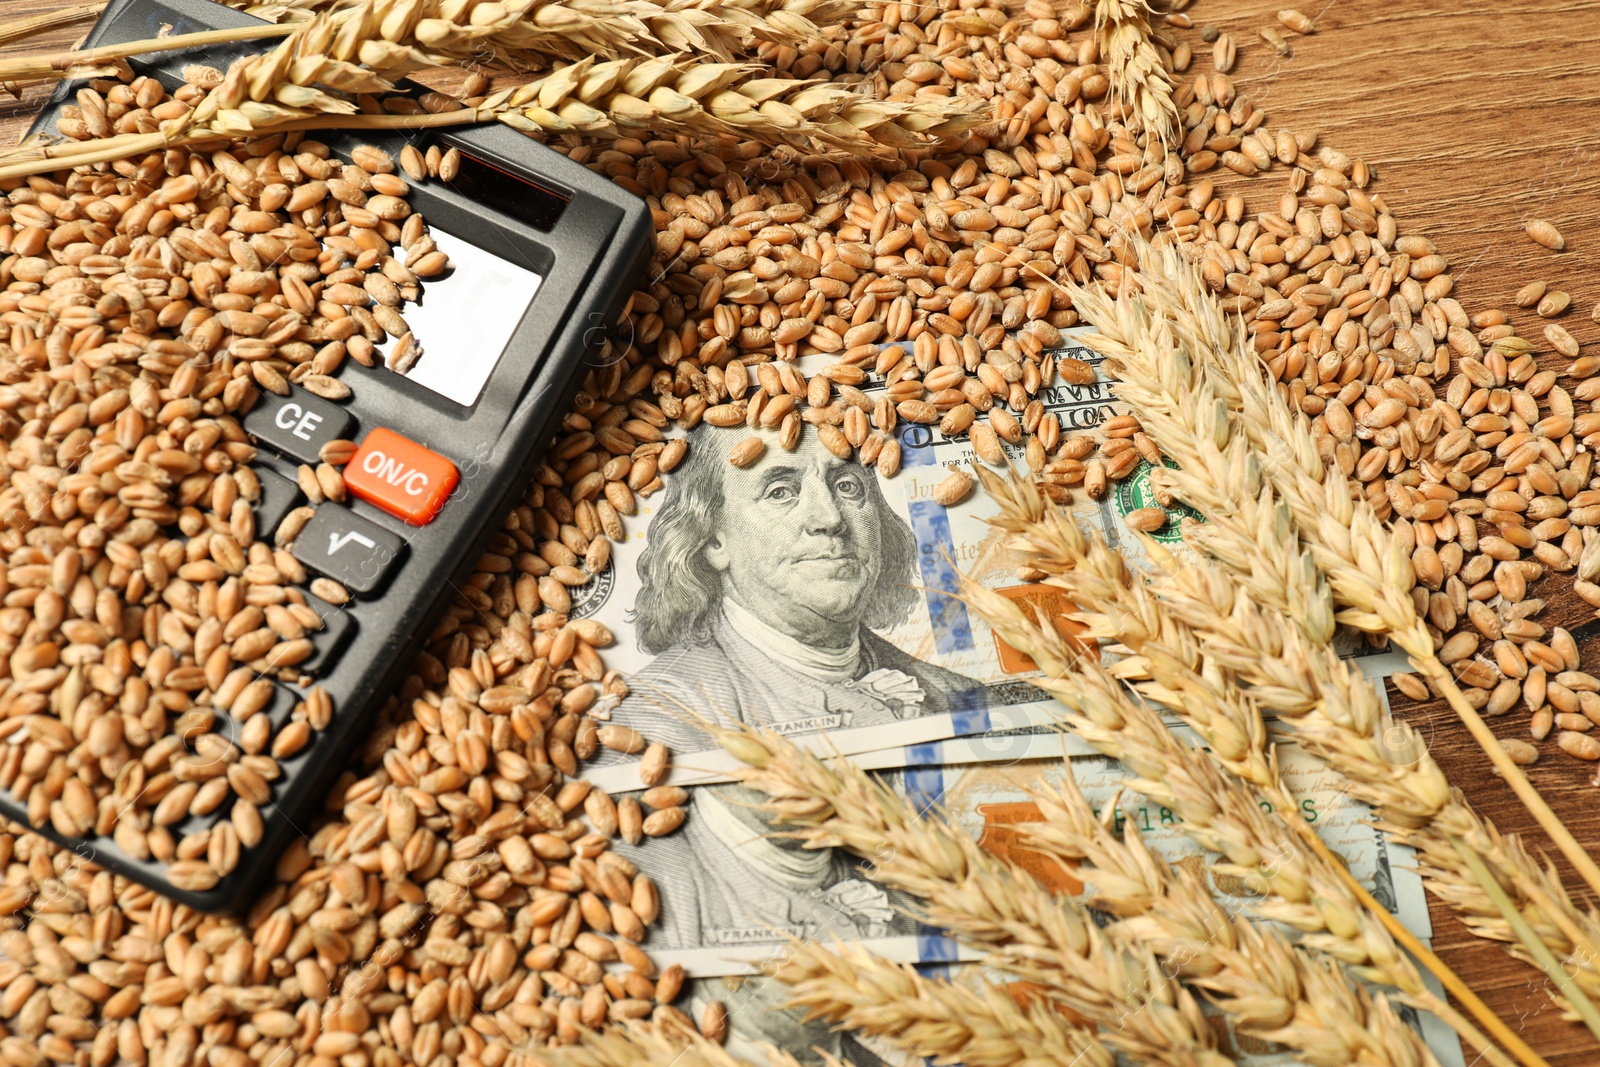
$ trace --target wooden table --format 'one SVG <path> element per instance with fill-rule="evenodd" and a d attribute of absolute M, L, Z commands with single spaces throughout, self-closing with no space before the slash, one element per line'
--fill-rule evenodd
<path fill-rule="evenodd" d="M 1318 23 L 1315 36 L 1293 39 L 1294 55 L 1280 58 L 1256 35 L 1284 0 L 1200 0 L 1186 9 L 1196 28 L 1176 33 L 1198 53 L 1191 74 L 1210 71 L 1210 49 L 1198 35 L 1208 21 L 1236 38 L 1240 57 L 1233 76 L 1239 89 L 1269 113 L 1269 126 L 1320 131 L 1322 142 L 1369 161 L 1403 232 L 1431 237 L 1452 264 L 1457 296 L 1469 312 L 1504 307 L 1525 336 L 1539 340 L 1542 321 L 1512 305 L 1510 297 L 1524 282 L 1542 277 L 1573 295 L 1573 310 L 1561 321 L 1589 350 L 1600 351 L 1600 327 L 1588 318 L 1600 295 L 1600 0 L 1530 0 L 1514 5 L 1477 0 L 1461 5 L 1434 5 L 1415 0 L 1344 0 L 1303 8 Z M 1438 953 L 1557 1067 L 1600 1063 L 1600 1052 L 1582 1028 L 1561 1021 L 1543 991 L 1543 978 L 1471 935 L 1444 909 L 1434 906 Z M 1442 702 L 1406 711 L 1454 782 L 1505 832 L 1526 832 L 1534 850 L 1549 847 Z M 1530 775 L 1582 842 L 1600 848 L 1600 796 L 1589 768 L 1551 750 Z M 1573 626 L 1594 615 L 1556 577 L 1542 582 L 1536 593 L 1552 603 L 1541 622 Z M 0 145 L 13 142 L 49 91 L 37 87 L 0 105 Z M 1531 217 L 1548 217 L 1566 234 L 1569 251 L 1557 254 L 1533 245 L 1520 228 Z M 1287 186 L 1282 170 L 1241 185 L 1257 208 L 1273 203 Z M 63 0 L 3 0 L 3 20 L 65 6 Z M 32 50 L 66 47 L 87 29 L 82 23 L 24 43 Z M 1525 718 L 1513 714 L 1492 724 L 1504 736 L 1525 736 Z M 1600 665 L 1600 640 L 1585 647 L 1586 663 Z"/>

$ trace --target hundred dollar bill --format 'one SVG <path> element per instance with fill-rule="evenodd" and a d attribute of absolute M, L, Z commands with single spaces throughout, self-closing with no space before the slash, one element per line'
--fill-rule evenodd
<path fill-rule="evenodd" d="M 901 474 L 890 480 L 828 451 L 813 431 L 791 452 L 766 433 L 766 451 L 742 467 L 729 462 L 730 450 L 756 431 L 706 426 L 691 431 L 687 456 L 660 496 L 646 499 L 607 571 L 574 592 L 572 615 L 603 621 L 619 639 L 607 660 L 627 677 L 633 692 L 609 716 L 673 750 L 672 784 L 725 780 L 734 763 L 701 729 L 705 720 L 770 726 L 816 752 L 848 755 L 1047 727 L 1057 705 L 1028 683 L 1037 673 L 1033 662 L 1003 641 L 956 597 L 959 572 L 1048 613 L 1068 632 L 1067 605 L 1059 589 L 1020 580 L 999 534 L 986 523 L 995 506 L 982 492 L 947 508 L 931 496 L 952 465 L 967 468 L 976 460 L 966 434 L 944 435 L 937 426 L 904 424 L 897 431 L 903 454 Z M 1158 506 L 1147 467 L 1140 467 L 1098 502 L 1074 491 L 1070 513 L 1132 559 L 1143 553 L 1123 519 L 1132 510 Z M 1039 391 L 1046 407 L 1071 432 L 1090 432 L 1121 410 L 1104 379 L 1080 385 L 1056 384 Z M 590 765 L 585 776 L 612 792 L 640 787 L 635 758 L 609 753 Z M 1152 537 L 1182 554 L 1181 521 L 1194 513 L 1179 504 Z M 1058 353 L 1100 367 L 1102 357 L 1070 337 Z"/>
<path fill-rule="evenodd" d="M 759 836 L 765 829 L 746 802 L 754 799 L 732 786 L 693 786 L 693 812 L 682 833 L 623 850 L 659 879 L 663 910 L 646 946 L 660 964 L 680 963 L 692 977 L 685 1007 L 696 1019 L 713 1000 L 728 1007 L 735 1049 L 753 1050 L 756 1042 L 770 1042 L 814 1063 L 816 1047 L 863 1065 L 888 1052 L 777 1009 L 785 997 L 781 984 L 753 974 L 757 963 L 783 952 L 778 930 L 820 941 L 851 940 L 891 959 L 929 964 L 957 963 L 973 956 L 936 930 L 916 926 L 905 914 L 893 914 L 916 902 L 887 893 L 859 877 L 854 857 L 824 852 L 794 854 Z M 1080 873 L 1026 847 L 1019 829 L 1041 818 L 1027 787 L 1060 781 L 1068 766 L 1058 754 L 1034 752 L 1025 758 L 887 772 L 884 778 L 921 807 L 939 806 L 983 847 L 1022 866 L 1054 889 L 1076 895 L 1085 889 Z M 1281 768 L 1306 817 L 1369 890 L 1420 939 L 1432 936 L 1426 901 L 1408 849 L 1388 843 L 1369 824 L 1370 810 L 1344 794 L 1334 773 L 1295 745 L 1280 747 Z M 1131 820 L 1167 861 L 1201 873 L 1224 906 L 1248 911 L 1253 899 L 1241 884 L 1216 869 L 1220 857 L 1202 851 L 1183 835 L 1172 812 L 1121 790 L 1129 775 L 1115 762 L 1095 756 L 1071 759 L 1071 772 L 1097 811 L 1116 800 L 1115 821 Z M 1436 1035 L 1428 1018 L 1417 1019 L 1432 1044 Z M 743 810 L 736 824 L 727 813 Z M 711 809 L 709 798 L 729 811 Z M 1293 1061 L 1267 1058 L 1263 1065 Z"/>

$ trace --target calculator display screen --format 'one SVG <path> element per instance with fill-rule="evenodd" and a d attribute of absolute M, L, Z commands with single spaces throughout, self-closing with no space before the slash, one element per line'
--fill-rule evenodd
<path fill-rule="evenodd" d="M 530 266 L 517 264 L 480 248 L 435 226 L 431 231 L 438 249 L 446 254 L 453 267 L 447 274 L 424 281 L 421 301 L 401 309 L 421 354 L 397 367 L 412 381 L 465 407 L 475 404 L 543 279 Z M 395 349 L 392 341 L 383 348 L 386 355 Z"/>

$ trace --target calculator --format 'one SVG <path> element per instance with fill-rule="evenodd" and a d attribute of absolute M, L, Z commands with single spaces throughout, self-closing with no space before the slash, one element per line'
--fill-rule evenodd
<path fill-rule="evenodd" d="M 260 805 L 264 833 L 229 876 L 203 892 L 174 886 L 160 861 L 133 859 L 108 837 L 64 838 L 48 825 L 34 829 L 88 859 L 203 911 L 239 910 L 270 882 L 275 860 L 294 837 L 310 834 L 329 790 L 371 731 L 385 701 L 411 669 L 415 652 L 529 482 L 540 450 L 554 434 L 586 371 L 595 369 L 653 252 L 653 222 L 647 204 L 609 181 L 507 127 L 492 123 L 439 134 L 315 135 L 344 160 L 362 143 L 384 148 L 397 160 L 402 146 L 456 148 L 461 167 L 449 180 L 414 181 L 408 199 L 453 265 L 448 276 L 424 281 L 421 302 L 403 309 L 424 353 L 406 373 L 345 359 L 337 374 L 351 398 L 336 402 L 292 384 L 286 396 L 265 391 L 240 421 L 258 449 L 252 467 L 262 487 L 254 514 L 258 539 L 268 540 L 290 510 L 309 505 L 295 479 L 299 464 L 317 465 L 323 444 L 340 439 L 356 442 L 356 453 L 343 468 L 348 500 L 318 503 L 291 548 L 309 575 L 337 580 L 351 596 L 343 605 L 304 595 L 323 620 L 311 657 L 294 668 L 332 697 L 332 722 L 282 766 L 269 802 Z M 254 17 L 202 0 L 112 0 L 86 41 L 86 47 L 260 23 Z M 203 63 L 219 69 L 257 43 L 171 52 L 134 60 L 134 69 L 176 87 L 183 66 Z M 265 712 L 280 729 L 307 691 L 274 678 Z M 208 817 L 190 816 L 170 829 L 177 840 L 227 818 L 230 801 Z M 46 134 L 77 87 L 64 82 L 33 129 Z M 27 825 L 26 804 L 0 789 L 0 812 Z M 215 730 L 226 737 L 239 726 L 219 710 Z"/>

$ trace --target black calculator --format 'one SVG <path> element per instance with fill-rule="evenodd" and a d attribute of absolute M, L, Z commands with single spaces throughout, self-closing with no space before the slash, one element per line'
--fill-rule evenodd
<path fill-rule="evenodd" d="M 357 451 L 343 468 L 348 499 L 318 503 L 292 544 L 310 578 L 333 578 L 350 596 L 342 605 L 305 594 L 323 620 L 311 656 L 295 668 L 332 698 L 333 718 L 304 749 L 286 761 L 262 810 L 263 836 L 227 877 L 203 892 L 173 886 L 161 861 L 134 859 L 107 837 L 64 838 L 47 825 L 35 829 L 82 856 L 202 911 L 237 910 L 269 884 L 276 859 L 294 837 L 309 834 L 329 790 L 371 731 L 382 706 L 413 665 L 413 654 L 528 484 L 541 447 L 552 438 L 586 371 L 598 366 L 609 330 L 618 323 L 653 251 L 652 218 L 645 202 L 565 157 L 504 126 L 493 124 L 440 133 L 315 135 L 343 159 L 363 143 L 382 148 L 398 160 L 402 146 L 456 148 L 461 166 L 448 180 L 414 181 L 408 199 L 454 267 L 446 277 L 424 282 L 422 302 L 404 308 L 425 352 L 406 373 L 345 359 L 337 374 L 352 395 L 332 401 L 294 384 L 286 396 L 265 391 L 241 421 L 257 448 L 256 537 L 268 540 L 286 514 L 309 504 L 295 478 L 301 463 L 316 467 L 323 444 L 354 441 Z M 261 20 L 205 0 L 112 0 L 86 41 L 86 47 L 256 24 Z M 240 45 L 164 53 L 133 60 L 135 71 L 177 87 L 182 67 L 201 63 L 225 70 Z M 264 712 L 279 729 L 308 691 L 273 677 Z M 47 135 L 77 86 L 64 82 L 34 129 Z M 226 803 L 210 816 L 191 816 L 169 829 L 179 839 L 229 817 Z M 0 812 L 27 825 L 26 804 L 0 789 Z M 226 736 L 239 727 L 219 711 L 215 731 Z"/>

